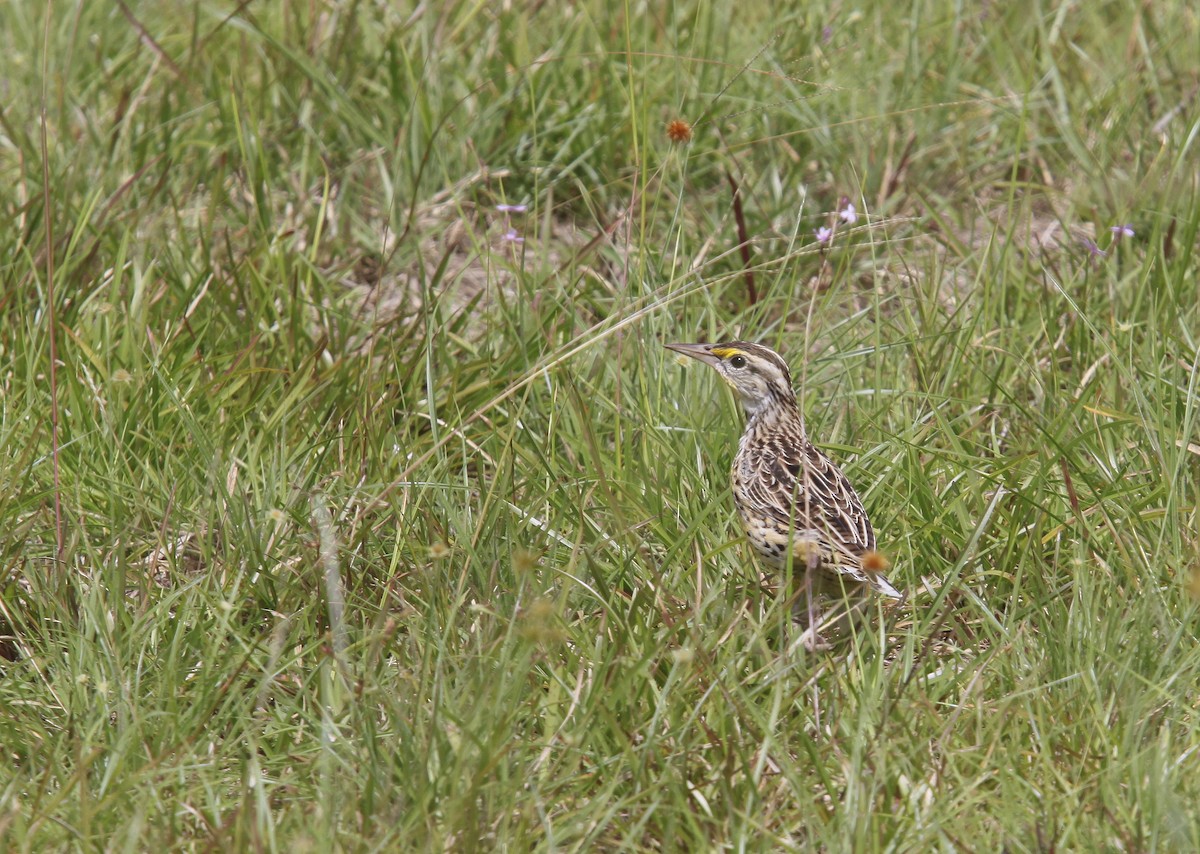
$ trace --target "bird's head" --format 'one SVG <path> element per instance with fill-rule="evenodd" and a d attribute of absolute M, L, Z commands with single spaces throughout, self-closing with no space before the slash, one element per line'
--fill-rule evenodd
<path fill-rule="evenodd" d="M 796 401 L 788 366 L 782 357 L 765 346 L 744 342 L 730 342 L 717 344 L 666 344 L 668 349 L 699 360 L 713 367 L 737 393 L 748 416 L 752 416 L 769 409 L 795 407 Z"/>

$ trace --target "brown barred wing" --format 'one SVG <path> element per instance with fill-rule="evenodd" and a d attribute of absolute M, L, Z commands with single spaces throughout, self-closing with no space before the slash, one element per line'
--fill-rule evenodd
<path fill-rule="evenodd" d="M 807 440 L 764 441 L 757 448 L 753 465 L 748 467 L 749 460 L 741 460 L 741 488 L 751 513 L 769 519 L 785 531 L 791 530 L 794 537 L 815 536 L 831 557 L 832 568 L 862 581 L 872 581 L 860 570 L 862 553 L 875 549 L 874 532 L 859 498 L 840 469 L 818 449 Z"/>

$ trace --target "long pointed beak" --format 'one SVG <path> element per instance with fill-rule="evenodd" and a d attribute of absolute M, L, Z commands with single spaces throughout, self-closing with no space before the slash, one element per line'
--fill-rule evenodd
<path fill-rule="evenodd" d="M 696 359 L 705 363 L 711 366 L 715 366 L 719 361 L 718 357 L 712 354 L 710 350 L 711 345 L 704 344 L 667 343 L 665 347 L 671 350 Z"/>

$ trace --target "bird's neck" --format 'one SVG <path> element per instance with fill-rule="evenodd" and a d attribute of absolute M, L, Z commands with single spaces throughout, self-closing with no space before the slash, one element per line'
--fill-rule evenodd
<path fill-rule="evenodd" d="M 786 395 L 780 393 L 767 400 L 743 401 L 743 406 L 747 416 L 747 432 L 775 427 L 783 423 L 799 425 L 803 433 L 803 421 L 794 394 L 790 393 Z"/>

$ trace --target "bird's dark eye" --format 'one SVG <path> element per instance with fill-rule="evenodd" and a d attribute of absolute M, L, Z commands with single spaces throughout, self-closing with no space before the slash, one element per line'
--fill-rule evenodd
<path fill-rule="evenodd" d="M 740 369 L 745 367 L 747 363 L 746 358 L 740 355 L 736 355 L 729 359 L 730 366 L 736 369 Z"/>

